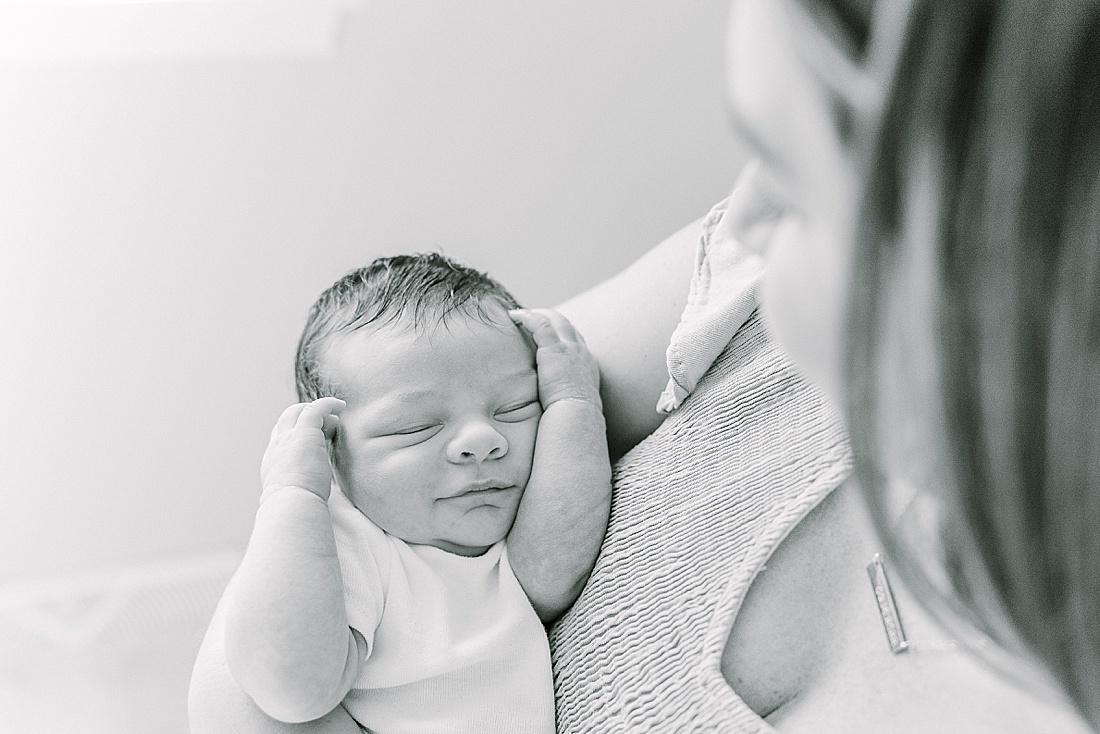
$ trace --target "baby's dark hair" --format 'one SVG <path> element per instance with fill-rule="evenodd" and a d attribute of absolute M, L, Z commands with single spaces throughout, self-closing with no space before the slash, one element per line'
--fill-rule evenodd
<path fill-rule="evenodd" d="M 295 366 L 296 383 L 299 401 L 310 401 L 333 394 L 333 389 L 322 373 L 321 362 L 327 343 L 334 335 L 351 332 L 372 324 L 384 325 L 407 319 L 413 328 L 444 323 L 453 313 L 487 322 L 491 320 L 489 305 L 494 303 L 506 310 L 518 308 L 519 304 L 503 286 L 486 274 L 460 264 L 438 253 L 428 253 L 379 258 L 365 267 L 350 272 L 322 293 L 312 307 L 298 345 Z"/>

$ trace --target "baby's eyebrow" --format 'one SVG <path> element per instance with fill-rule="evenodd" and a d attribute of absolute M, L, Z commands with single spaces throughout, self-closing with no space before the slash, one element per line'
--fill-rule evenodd
<path fill-rule="evenodd" d="M 388 412 L 396 409 L 404 411 L 420 413 L 429 411 L 439 403 L 439 392 L 431 390 L 417 390 L 389 395 L 375 403 Z"/>
<path fill-rule="evenodd" d="M 406 410 L 410 408 L 415 409 L 432 405 L 438 393 L 430 389 L 410 389 L 386 394 L 365 402 L 365 408 L 368 414 L 387 414 L 396 409 Z"/>
<path fill-rule="evenodd" d="M 387 400 L 391 398 L 398 401 L 411 401 L 428 399 L 432 398 L 436 394 L 435 390 L 428 388 L 420 389 L 406 389 L 390 393 L 387 397 Z"/>
<path fill-rule="evenodd" d="M 501 378 L 501 382 L 525 382 L 537 379 L 537 372 L 533 368 L 524 372 L 519 372 L 506 375 Z"/>
<path fill-rule="evenodd" d="M 516 372 L 501 376 L 498 381 L 498 388 L 502 388 L 509 392 L 513 392 L 520 390 L 526 392 L 529 387 L 533 389 L 537 386 L 537 371 L 533 368 L 524 372 Z"/>
<path fill-rule="evenodd" d="M 524 365 L 504 374 L 505 379 L 525 378 L 537 374 L 537 370 L 535 364 Z"/>

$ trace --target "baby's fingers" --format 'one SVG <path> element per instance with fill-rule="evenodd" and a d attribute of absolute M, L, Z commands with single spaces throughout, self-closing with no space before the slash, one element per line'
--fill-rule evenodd
<path fill-rule="evenodd" d="M 273 431 L 273 435 L 286 432 L 308 430 L 321 430 L 327 438 L 331 437 L 338 423 L 338 416 L 346 405 L 345 401 L 334 397 L 323 397 L 309 403 L 300 403 L 287 407 L 280 416 Z"/>
<path fill-rule="evenodd" d="M 320 427 L 326 438 L 331 439 L 339 422 L 339 415 L 347 405 L 344 400 L 334 397 L 323 397 L 314 401 L 310 404 L 320 415 L 321 419 L 321 423 Z"/>
<path fill-rule="evenodd" d="M 583 340 L 570 322 L 561 314 L 551 309 L 516 309 L 509 311 L 510 318 L 530 333 L 538 347 L 549 346 L 563 341 L 582 342 Z"/>
<path fill-rule="evenodd" d="M 328 499 L 331 482 L 331 470 L 327 443 L 335 433 L 339 420 L 339 414 L 345 407 L 344 401 L 334 397 L 325 397 L 309 403 L 298 403 L 284 410 L 273 429 L 270 442 L 261 462 L 261 478 L 264 488 L 264 498 L 287 488 L 297 488 L 307 490 L 324 500 Z"/>
<path fill-rule="evenodd" d="M 279 417 L 274 428 L 274 432 L 281 432 L 290 430 L 296 425 L 301 414 L 310 404 L 308 403 L 297 403 L 286 408 Z"/>
<path fill-rule="evenodd" d="M 561 313 L 548 309 L 527 310 L 520 309 L 508 312 L 514 321 L 523 329 L 530 333 L 537 349 L 536 354 L 540 400 L 545 408 L 559 400 L 582 400 L 600 407 L 599 386 L 599 368 L 576 329 Z"/>

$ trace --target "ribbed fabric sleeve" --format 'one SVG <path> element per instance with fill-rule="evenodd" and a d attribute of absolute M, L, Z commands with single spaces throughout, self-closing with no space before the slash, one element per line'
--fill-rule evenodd
<path fill-rule="evenodd" d="M 672 413 L 695 388 L 699 381 L 757 306 L 757 291 L 764 269 L 763 258 L 748 250 L 733 238 L 728 229 L 719 227 L 729 207 L 731 197 L 714 206 L 703 222 L 701 235 L 697 245 L 693 273 L 686 305 L 665 353 L 669 380 L 656 406 L 659 412 Z"/>

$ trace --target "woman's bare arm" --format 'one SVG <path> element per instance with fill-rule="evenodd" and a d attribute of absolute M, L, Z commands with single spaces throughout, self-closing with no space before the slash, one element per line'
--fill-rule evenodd
<path fill-rule="evenodd" d="M 701 231 L 701 219 L 681 229 L 641 257 L 621 273 L 556 307 L 579 330 L 600 366 L 601 393 L 608 430 L 608 441 L 612 461 L 620 457 L 659 426 L 665 417 L 654 408 L 668 380 L 665 351 L 686 304 L 693 267 L 695 250 Z"/>

